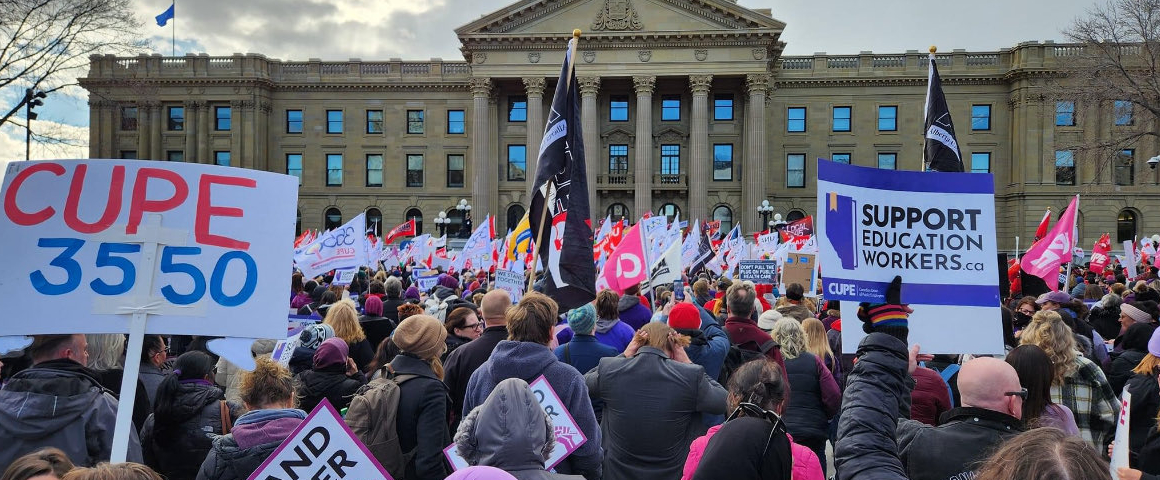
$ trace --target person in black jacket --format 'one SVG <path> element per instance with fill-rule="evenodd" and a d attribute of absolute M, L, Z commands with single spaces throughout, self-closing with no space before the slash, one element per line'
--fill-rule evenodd
<path fill-rule="evenodd" d="M 479 338 L 464 345 L 448 355 L 446 363 L 444 380 L 451 394 L 453 405 L 452 411 L 456 419 L 452 426 L 458 428 L 458 412 L 462 411 L 467 384 L 472 374 L 488 359 L 498 343 L 508 338 L 505 313 L 511 305 L 510 294 L 503 290 L 493 290 L 485 295 L 480 303 L 485 328 Z"/>
<path fill-rule="evenodd" d="M 397 277 L 391 276 L 384 281 L 385 296 L 381 299 L 383 303 L 383 316 L 392 319 L 396 324 L 400 321 L 398 315 L 398 307 L 405 303 L 403 296 L 403 285 L 401 280 Z"/>
<path fill-rule="evenodd" d="M 313 358 L 313 369 L 297 374 L 299 407 L 306 411 L 312 411 L 325 397 L 338 412 L 348 406 L 352 398 L 359 388 L 366 383 L 366 378 L 358 369 L 353 360 L 349 358 L 348 347 L 341 338 L 331 338 L 322 342 Z"/>
<path fill-rule="evenodd" d="M 154 413 L 148 417 L 142 430 L 142 446 L 146 464 L 170 480 L 193 480 L 212 446 L 213 435 L 225 435 L 243 410 L 241 405 L 225 403 L 223 391 L 212 383 L 215 365 L 211 356 L 199 351 L 190 351 L 178 357 L 173 371 L 169 373 L 159 386 L 154 406 Z"/>
<path fill-rule="evenodd" d="M 401 384 L 396 420 L 396 427 L 402 452 L 415 454 L 407 465 L 405 479 L 410 480 L 442 480 L 451 472 L 446 464 L 443 449 L 452 442 L 449 427 L 449 410 L 451 402 L 446 385 L 442 381 L 443 369 L 439 359 L 446 347 L 444 342 L 447 333 L 442 322 L 430 315 L 413 315 L 402 321 L 396 329 L 391 340 L 401 351 L 391 362 L 387 368 L 396 375 L 415 375 Z"/>
<path fill-rule="evenodd" d="M 1117 346 L 1118 352 L 1113 352 L 1111 365 L 1107 372 L 1107 378 L 1114 392 L 1118 394 L 1122 391 L 1126 382 L 1132 377 L 1134 368 L 1148 355 L 1148 342 L 1157 328 L 1153 325 L 1142 323 L 1136 323 L 1129 326 L 1122 336 L 1117 339 Z"/>
<path fill-rule="evenodd" d="M 390 336 L 396 326 L 397 322 L 386 317 L 383 313 L 384 304 L 378 297 L 372 297 L 367 298 L 364 309 L 364 315 L 359 317 L 359 324 L 365 334 L 367 343 L 373 348 L 377 348 L 384 340 Z M 372 369 L 365 365 L 359 365 L 368 371 Z"/>

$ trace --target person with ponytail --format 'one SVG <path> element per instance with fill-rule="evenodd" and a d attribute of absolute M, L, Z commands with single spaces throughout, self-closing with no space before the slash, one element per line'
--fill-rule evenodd
<path fill-rule="evenodd" d="M 200 467 L 212 447 L 212 435 L 223 435 L 229 432 L 234 422 L 244 409 L 241 405 L 229 403 L 224 400 L 224 392 L 212 382 L 216 369 L 214 359 L 202 351 L 189 351 L 178 357 L 173 370 L 165 376 L 158 387 L 152 412 L 142 429 L 142 446 L 146 464 L 170 480 L 194 480 Z"/>
<path fill-rule="evenodd" d="M 441 480 L 450 473 L 445 464 L 443 450 L 452 440 L 449 426 L 451 403 L 449 390 L 443 382 L 444 372 L 440 359 L 446 347 L 447 331 L 442 321 L 430 315 L 413 315 L 402 321 L 395 330 L 391 339 L 401 352 L 382 368 L 382 374 L 398 377 L 400 393 L 396 419 L 396 426 L 401 452 L 415 452 L 407 465 L 405 478 L 409 480 Z"/>
<path fill-rule="evenodd" d="M 197 480 L 245 480 L 258 469 L 273 452 L 296 430 L 306 417 L 308 413 L 295 408 L 294 381 L 287 368 L 266 357 L 257 357 L 254 370 L 243 375 L 240 386 L 242 399 L 247 412 L 239 417 L 229 433 L 213 438 L 213 446 L 197 474 Z"/>

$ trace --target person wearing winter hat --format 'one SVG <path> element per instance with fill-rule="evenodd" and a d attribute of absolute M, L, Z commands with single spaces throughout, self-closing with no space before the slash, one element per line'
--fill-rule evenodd
<path fill-rule="evenodd" d="M 404 297 L 405 300 L 412 300 L 416 302 L 421 301 L 421 295 L 419 290 L 416 286 L 412 285 L 405 290 Z"/>
<path fill-rule="evenodd" d="M 367 342 L 375 349 L 386 339 L 389 338 L 397 323 L 383 315 L 384 311 L 384 305 L 381 299 L 375 296 L 371 296 L 366 299 L 363 315 L 359 317 L 359 323 L 365 333 Z"/>
<path fill-rule="evenodd" d="M 472 466 L 482 465 L 500 468 L 520 480 L 583 480 L 582 476 L 553 473 L 544 470 L 544 463 L 550 456 L 556 444 L 556 437 L 552 422 L 540 406 L 536 396 L 526 381 L 518 378 L 509 378 L 500 382 L 483 403 L 465 416 L 455 436 L 456 452 Z"/>
<path fill-rule="evenodd" d="M 598 293 L 594 303 L 594 310 L 596 315 L 594 335 L 597 341 L 612 348 L 618 352 L 622 352 L 630 343 L 635 332 L 633 328 L 620 320 L 618 308 L 620 297 L 617 293 L 606 288 Z M 574 333 L 571 328 L 563 328 L 556 334 L 556 339 L 560 345 L 570 342 Z"/>
<path fill-rule="evenodd" d="M 289 364 L 289 368 L 292 374 L 295 375 L 312 368 L 313 357 L 317 348 L 326 340 L 335 336 L 334 330 L 331 326 L 320 323 L 305 326 L 299 336 L 299 346 L 293 351 Z"/>
<path fill-rule="evenodd" d="M 680 334 L 690 337 L 690 344 L 685 347 L 686 354 L 693 363 L 702 366 L 709 377 L 714 379 L 718 378 L 730 345 L 728 336 L 712 315 L 692 302 L 687 293 L 686 300 L 675 304 L 668 315 L 668 325 Z M 703 415 L 707 425 L 715 425 L 725 420 L 723 415 Z"/>
<path fill-rule="evenodd" d="M 1151 315 L 1142 309 L 1137 302 L 1120 304 L 1120 320 L 1121 329 L 1120 334 L 1123 334 L 1127 328 L 1136 323 L 1152 323 L 1152 319 Z"/>
<path fill-rule="evenodd" d="M 568 325 L 564 328 L 571 331 L 573 335 L 568 342 L 556 348 L 553 352 L 559 360 L 572 366 L 581 372 L 587 372 L 597 365 L 600 358 L 616 356 L 621 352 L 608 345 L 599 342 L 594 333 L 596 326 L 596 308 L 590 303 L 571 310 L 567 313 Z"/>
<path fill-rule="evenodd" d="M 409 376 L 400 385 L 400 397 L 397 409 L 397 428 L 400 449 L 405 452 L 414 451 L 414 456 L 406 466 L 406 475 L 402 478 L 430 480 L 445 478 L 449 472 L 445 465 L 443 450 L 452 441 L 447 419 L 450 407 L 449 392 L 443 381 L 443 367 L 439 359 L 446 348 L 445 340 L 447 333 L 442 322 L 428 315 L 413 315 L 400 322 L 391 337 L 400 352 L 387 367 L 395 376 Z"/>
<path fill-rule="evenodd" d="M 299 386 L 298 397 L 300 409 L 311 412 L 325 397 L 335 409 L 340 411 L 348 406 L 352 398 L 359 388 L 366 383 L 366 379 L 349 356 L 349 346 L 340 338 L 334 337 L 323 341 L 313 356 L 312 369 L 299 373 L 295 378 Z"/>

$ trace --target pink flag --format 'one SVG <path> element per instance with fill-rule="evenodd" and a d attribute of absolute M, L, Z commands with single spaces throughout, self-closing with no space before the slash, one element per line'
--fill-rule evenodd
<path fill-rule="evenodd" d="M 1045 282 L 1053 291 L 1058 290 L 1059 274 L 1060 266 L 1071 258 L 1076 239 L 1074 237 L 1078 196 L 1076 196 L 1070 204 L 1064 214 L 1046 236 L 1031 247 L 1021 262 L 1021 268 L 1028 273 L 1043 278 Z"/>
<path fill-rule="evenodd" d="M 649 269 L 645 258 L 643 238 L 639 224 L 630 229 L 606 261 L 596 283 L 597 290 L 607 288 L 615 291 L 619 294 L 623 294 L 626 289 L 647 280 L 649 276 Z"/>
<path fill-rule="evenodd" d="M 1101 276 L 1108 264 L 1110 251 L 1111 251 L 1110 238 L 1109 234 L 1105 233 L 1100 238 L 1093 246 L 1091 258 L 1089 266 L 1089 271 L 1094 272 Z"/>

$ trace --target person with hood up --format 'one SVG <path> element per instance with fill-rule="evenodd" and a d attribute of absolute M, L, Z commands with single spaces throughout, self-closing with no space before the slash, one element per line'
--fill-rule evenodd
<path fill-rule="evenodd" d="M 314 354 L 312 369 L 299 373 L 295 378 L 299 386 L 298 397 L 300 408 L 311 412 L 325 397 L 338 412 L 350 405 L 351 398 L 366 381 L 366 377 L 360 372 L 353 359 L 349 358 L 349 351 L 346 342 L 337 337 L 324 340 Z"/>
<path fill-rule="evenodd" d="M 177 359 L 172 372 L 167 375 L 158 390 L 153 413 L 146 421 L 141 431 L 141 439 L 145 463 L 169 480 L 194 480 L 202 464 L 212 447 L 212 437 L 227 434 L 244 407 L 239 404 L 230 404 L 224 400 L 224 392 L 211 382 L 215 369 L 215 363 L 210 355 L 197 351 L 183 353 Z"/>
<path fill-rule="evenodd" d="M 84 335 L 38 335 L 26 350 L 34 365 L 12 376 L 0 391 L 0 439 L 0 465 L 9 465 L 20 456 L 43 447 L 60 447 L 77 466 L 92 466 L 110 459 L 118 403 L 116 398 L 98 382 L 93 372 L 84 366 L 87 362 L 87 343 Z M 142 456 L 136 430 L 130 433 L 127 459 L 140 463 Z"/>
<path fill-rule="evenodd" d="M 359 317 L 359 323 L 366 336 L 366 340 L 372 348 L 377 348 L 385 339 L 389 338 L 396 325 L 395 321 L 389 318 L 384 315 L 384 303 L 380 298 L 372 296 L 366 299 L 363 315 Z M 394 315 L 397 319 L 397 310 Z"/>
<path fill-rule="evenodd" d="M 463 420 L 455 436 L 456 452 L 472 466 L 488 466 L 501 469 L 519 480 L 583 480 L 582 476 L 553 473 L 545 470 L 545 462 L 550 456 L 556 444 L 556 437 L 551 419 L 546 415 L 535 394 L 524 379 L 509 378 L 500 382 L 482 404 L 471 411 Z"/>
<path fill-rule="evenodd" d="M 601 359 L 598 366 L 584 376 L 591 396 L 604 402 L 601 430 L 606 452 L 604 459 L 604 480 L 659 480 L 677 478 L 681 471 L 681 457 L 685 456 L 692 441 L 706 431 L 702 414 L 719 415 L 725 413 L 727 392 L 698 365 L 692 363 L 684 349 L 690 341 L 664 323 L 651 322 L 640 329 L 622 356 Z"/>
<path fill-rule="evenodd" d="M 287 369 L 269 358 L 257 357 L 254 370 L 244 374 L 241 383 L 241 396 L 247 412 L 238 418 L 230 433 L 213 438 L 213 446 L 198 472 L 197 480 L 247 480 L 265 461 L 300 425 L 307 416 L 305 411 L 294 408 L 294 381 Z"/>
<path fill-rule="evenodd" d="M 421 300 L 421 293 L 415 284 L 407 288 L 404 294 L 404 302 L 408 302 L 419 303 Z"/>
<path fill-rule="evenodd" d="M 423 304 L 425 310 L 425 314 L 435 317 L 441 321 L 445 321 L 450 308 L 461 301 L 455 290 L 442 285 L 439 285 L 434 288 L 434 294 L 427 299 Z"/>
<path fill-rule="evenodd" d="M 651 321 L 652 313 L 649 307 L 642 303 L 639 293 L 639 285 L 634 285 L 625 290 L 624 294 L 619 298 L 617 308 L 619 313 L 618 318 L 629 326 L 635 331 Z"/>
<path fill-rule="evenodd" d="M 618 352 L 622 352 L 630 343 L 635 332 L 632 326 L 620 320 L 618 306 L 621 297 L 612 290 L 607 289 L 599 291 L 594 302 L 594 309 L 596 316 L 594 335 L 597 341 L 614 349 Z M 571 341 L 574 334 L 573 330 L 570 326 L 564 328 L 557 333 L 556 337 L 559 344 L 563 345 Z"/>
<path fill-rule="evenodd" d="M 468 382 L 463 409 L 464 416 L 483 403 L 498 383 L 509 378 L 520 378 L 526 382 L 535 380 L 542 375 L 554 389 L 584 435 L 587 441 L 555 467 L 558 472 L 584 475 L 587 480 L 599 480 L 602 476 L 603 453 L 601 435 L 584 378 L 576 369 L 559 361 L 548 347 L 551 342 L 553 329 L 558 319 L 558 306 L 551 298 L 535 291 L 523 296 L 519 303 L 508 309 L 506 314 L 509 340 L 499 342 L 488 360 L 477 369 Z"/>
<path fill-rule="evenodd" d="M 317 348 L 326 340 L 335 337 L 334 331 L 332 327 L 321 323 L 306 325 L 299 335 L 299 346 L 293 350 L 289 364 L 289 368 L 292 374 L 296 375 L 304 371 L 310 370 L 313 365 L 313 358 Z"/>
<path fill-rule="evenodd" d="M 1157 328 L 1151 324 L 1137 323 L 1129 326 L 1118 340 L 1117 348 L 1122 350 L 1113 353 L 1113 360 L 1107 372 L 1108 381 L 1114 392 L 1121 392 L 1125 384 L 1133 375 L 1133 371 L 1148 354 L 1148 344 Z"/>
<path fill-rule="evenodd" d="M 451 401 L 448 389 L 442 380 L 444 372 L 440 359 L 446 347 L 444 340 L 447 334 L 442 322 L 428 315 L 414 315 L 402 321 L 392 336 L 392 340 L 400 351 L 386 368 L 395 375 L 412 377 L 399 385 L 400 392 L 396 420 L 396 426 L 401 452 L 415 452 L 406 466 L 406 474 L 402 477 L 408 480 L 441 480 L 450 473 L 445 464 L 443 449 L 452 442 L 449 427 Z"/>
<path fill-rule="evenodd" d="M 596 366 L 601 358 L 617 356 L 620 352 L 614 348 L 599 342 L 593 334 L 596 327 L 596 311 L 594 306 L 589 303 L 571 310 L 567 314 L 568 325 L 565 329 L 574 333 L 571 339 L 555 349 L 554 353 L 559 360 L 572 366 L 581 372 L 587 372 Z"/>

